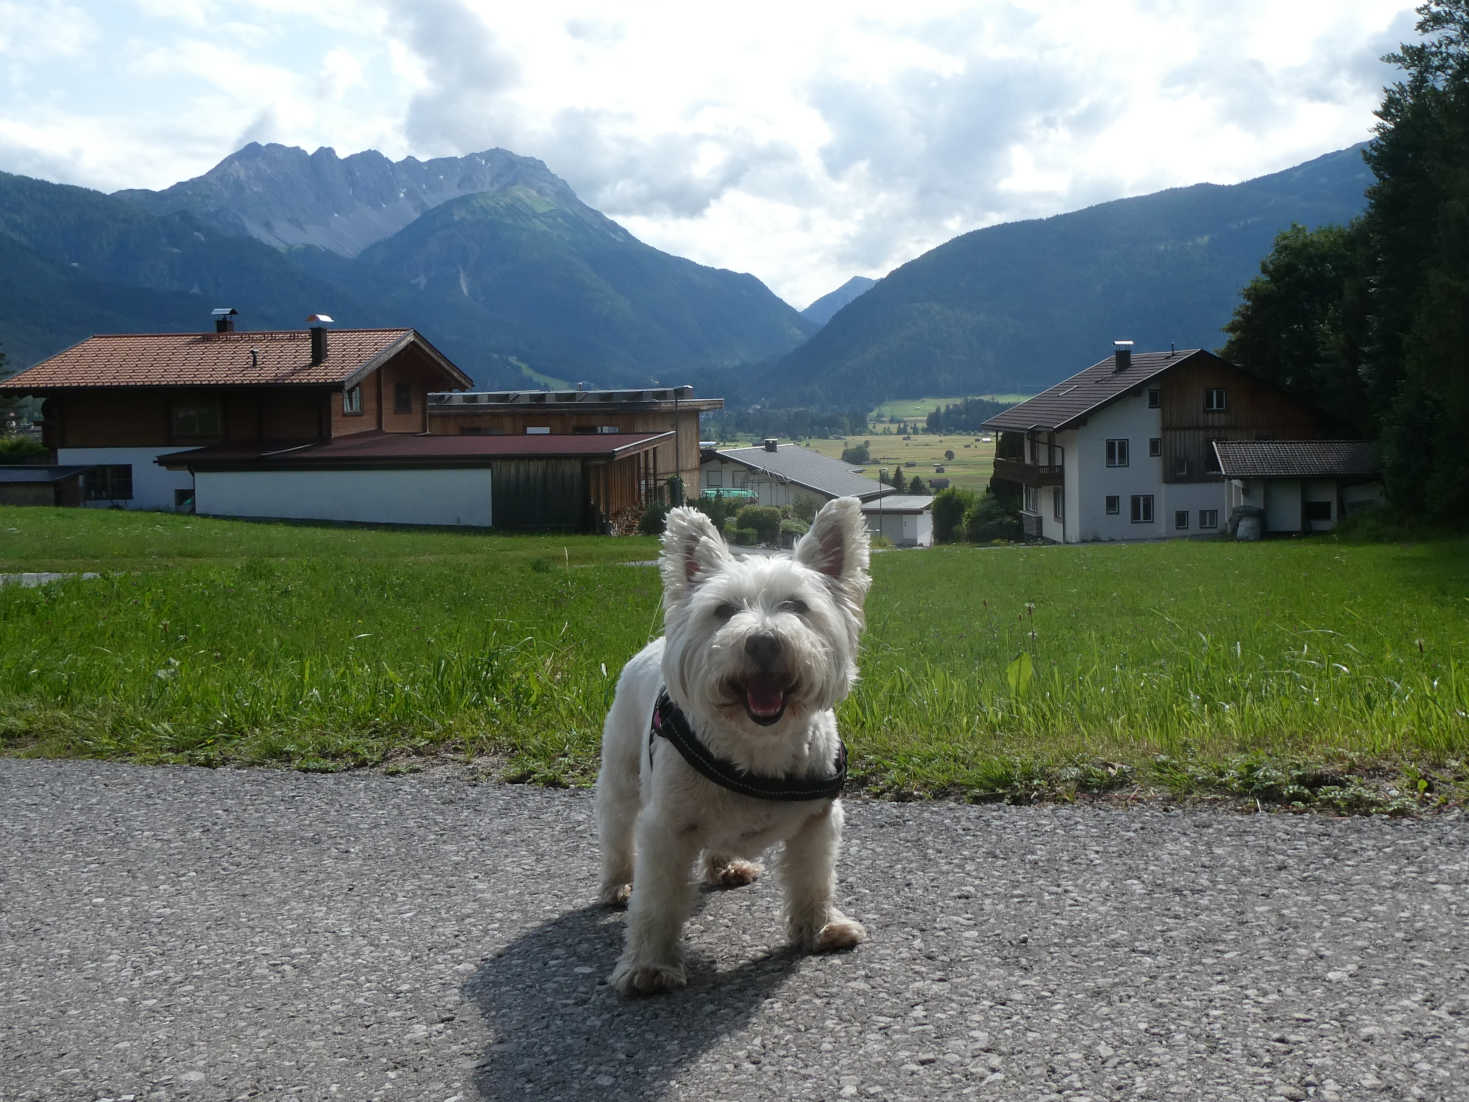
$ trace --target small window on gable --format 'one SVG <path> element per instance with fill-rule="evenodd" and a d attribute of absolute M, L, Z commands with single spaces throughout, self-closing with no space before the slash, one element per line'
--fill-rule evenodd
<path fill-rule="evenodd" d="M 1228 410 L 1226 388 L 1206 388 L 1205 394 L 1204 408 L 1206 412 L 1218 412 Z"/>
<path fill-rule="evenodd" d="M 343 401 L 342 410 L 344 415 L 360 415 L 362 411 L 362 394 L 360 385 L 346 390 L 343 394 Z"/>
<path fill-rule="evenodd" d="M 406 382 L 397 382 L 394 389 L 394 413 L 403 414 L 411 413 L 413 408 L 411 384 Z"/>
<path fill-rule="evenodd" d="M 1154 387 L 1150 387 L 1147 391 L 1147 407 L 1151 409 L 1159 408 L 1161 404 L 1160 388 Z"/>

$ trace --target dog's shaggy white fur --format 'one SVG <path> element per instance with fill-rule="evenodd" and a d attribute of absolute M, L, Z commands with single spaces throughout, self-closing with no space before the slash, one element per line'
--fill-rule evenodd
<path fill-rule="evenodd" d="M 600 899 L 608 905 L 628 904 L 625 948 L 609 982 L 623 994 L 646 994 L 685 985 L 679 940 L 694 897 L 689 871 L 698 857 L 704 881 L 723 888 L 747 884 L 761 872 L 754 859 L 776 842 L 785 842 L 781 865 L 788 932 L 793 942 L 817 952 L 851 948 L 865 938 L 864 928 L 838 910 L 832 899 L 843 814 L 839 799 L 771 801 L 735 793 L 703 777 L 662 737 L 650 747 L 650 721 L 660 687 L 664 687 L 707 749 L 752 775 L 788 778 L 829 776 L 839 744 L 833 708 L 853 686 L 868 577 L 868 539 L 858 500 L 844 497 L 824 505 L 791 556 L 735 558 L 704 513 L 685 507 L 668 514 L 660 563 L 665 600 L 665 636 L 648 645 L 624 667 L 605 725 L 596 806 L 603 862 Z"/>

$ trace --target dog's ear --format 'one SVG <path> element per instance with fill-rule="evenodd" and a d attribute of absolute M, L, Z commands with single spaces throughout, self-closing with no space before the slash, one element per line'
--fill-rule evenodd
<path fill-rule="evenodd" d="M 828 502 L 816 515 L 807 534 L 798 542 L 794 554 L 796 561 L 828 577 L 837 586 L 852 605 L 860 607 L 869 584 L 869 537 L 859 501 L 856 497 L 843 497 Z"/>
<path fill-rule="evenodd" d="M 709 575 L 727 565 L 731 557 L 720 535 L 707 514 L 690 507 L 678 507 L 668 513 L 663 534 L 660 566 L 665 592 L 670 602 L 683 599 Z"/>

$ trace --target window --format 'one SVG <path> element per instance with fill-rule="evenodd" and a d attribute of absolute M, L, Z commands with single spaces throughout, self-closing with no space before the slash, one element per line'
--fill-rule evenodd
<path fill-rule="evenodd" d="M 173 494 L 175 511 L 191 513 L 194 506 L 194 490 L 190 488 L 175 488 Z"/>
<path fill-rule="evenodd" d="M 1106 466 L 1111 467 L 1125 467 L 1129 465 L 1128 450 L 1128 439 L 1107 439 L 1106 444 Z"/>
<path fill-rule="evenodd" d="M 89 500 L 129 500 L 133 499 L 132 476 L 131 464 L 98 466 L 91 469 L 86 475 L 86 495 Z"/>
<path fill-rule="evenodd" d="M 1053 515 L 1055 520 L 1064 522 L 1064 493 L 1062 487 L 1054 487 L 1052 493 Z"/>
<path fill-rule="evenodd" d="M 1105 498 L 1105 512 L 1109 515 L 1120 515 L 1120 495 L 1107 495 Z"/>
<path fill-rule="evenodd" d="M 1176 530 L 1188 530 L 1190 526 L 1190 512 L 1186 509 L 1175 511 L 1175 517 L 1174 526 Z"/>
<path fill-rule="evenodd" d="M 550 435 L 550 430 L 549 426 L 527 426 L 525 429 L 525 435 Z"/>
<path fill-rule="evenodd" d="M 1149 457 L 1161 457 L 1162 453 L 1161 438 L 1149 438 Z"/>
<path fill-rule="evenodd" d="M 1225 388 L 1206 388 L 1204 398 L 1204 408 L 1206 412 L 1219 412 L 1227 409 L 1227 398 Z"/>
<path fill-rule="evenodd" d="M 1308 500 L 1305 507 L 1306 521 L 1311 522 L 1330 522 L 1332 518 L 1332 502 L 1328 500 Z"/>
<path fill-rule="evenodd" d="M 1201 529 L 1217 529 L 1218 525 L 1218 509 L 1201 509 L 1199 512 L 1199 518 L 1198 527 Z"/>
<path fill-rule="evenodd" d="M 1039 488 L 1034 486 L 1024 486 L 1023 511 L 1032 514 L 1039 514 L 1040 509 L 1039 502 Z"/>
<path fill-rule="evenodd" d="M 1153 520 L 1153 512 L 1154 498 L 1151 494 L 1131 496 L 1131 523 L 1142 523 L 1151 524 Z"/>
<path fill-rule="evenodd" d="M 704 486 L 711 488 L 723 488 L 723 469 L 709 469 L 704 472 Z"/>
<path fill-rule="evenodd" d="M 1148 388 L 1147 395 L 1147 407 L 1151 409 L 1159 408 L 1161 403 L 1160 398 L 1160 389 L 1156 387 Z"/>
<path fill-rule="evenodd" d="M 361 386 L 356 386 L 344 392 L 342 410 L 344 415 L 360 415 L 362 411 L 362 399 Z"/>
<path fill-rule="evenodd" d="M 398 414 L 407 414 L 412 412 L 413 405 L 412 400 L 412 388 L 410 383 L 404 382 L 397 382 L 394 389 L 394 412 Z"/>
<path fill-rule="evenodd" d="M 216 400 L 190 400 L 174 402 L 171 407 L 171 426 L 173 439 L 214 439 L 220 437 L 220 403 Z"/>

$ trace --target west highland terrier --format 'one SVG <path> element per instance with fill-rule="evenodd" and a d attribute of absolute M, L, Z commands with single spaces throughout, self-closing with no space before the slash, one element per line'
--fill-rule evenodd
<path fill-rule="evenodd" d="M 628 904 L 625 947 L 609 981 L 622 994 L 648 994 L 685 985 L 680 940 L 695 894 L 689 873 L 697 857 L 704 882 L 726 888 L 750 883 L 762 872 L 755 860 L 776 842 L 785 842 L 781 863 L 787 930 L 793 942 L 815 953 L 852 948 L 865 938 L 865 929 L 834 906 L 835 868 L 844 816 L 839 798 L 846 759 L 832 708 L 848 694 L 857 676 L 856 660 L 868 585 L 869 541 L 857 499 L 829 501 L 790 556 L 734 558 L 705 514 L 687 507 L 668 514 L 660 561 L 665 607 L 665 635 L 644 648 L 623 669 L 605 725 L 596 803 L 603 864 L 600 897 L 606 905 Z"/>

